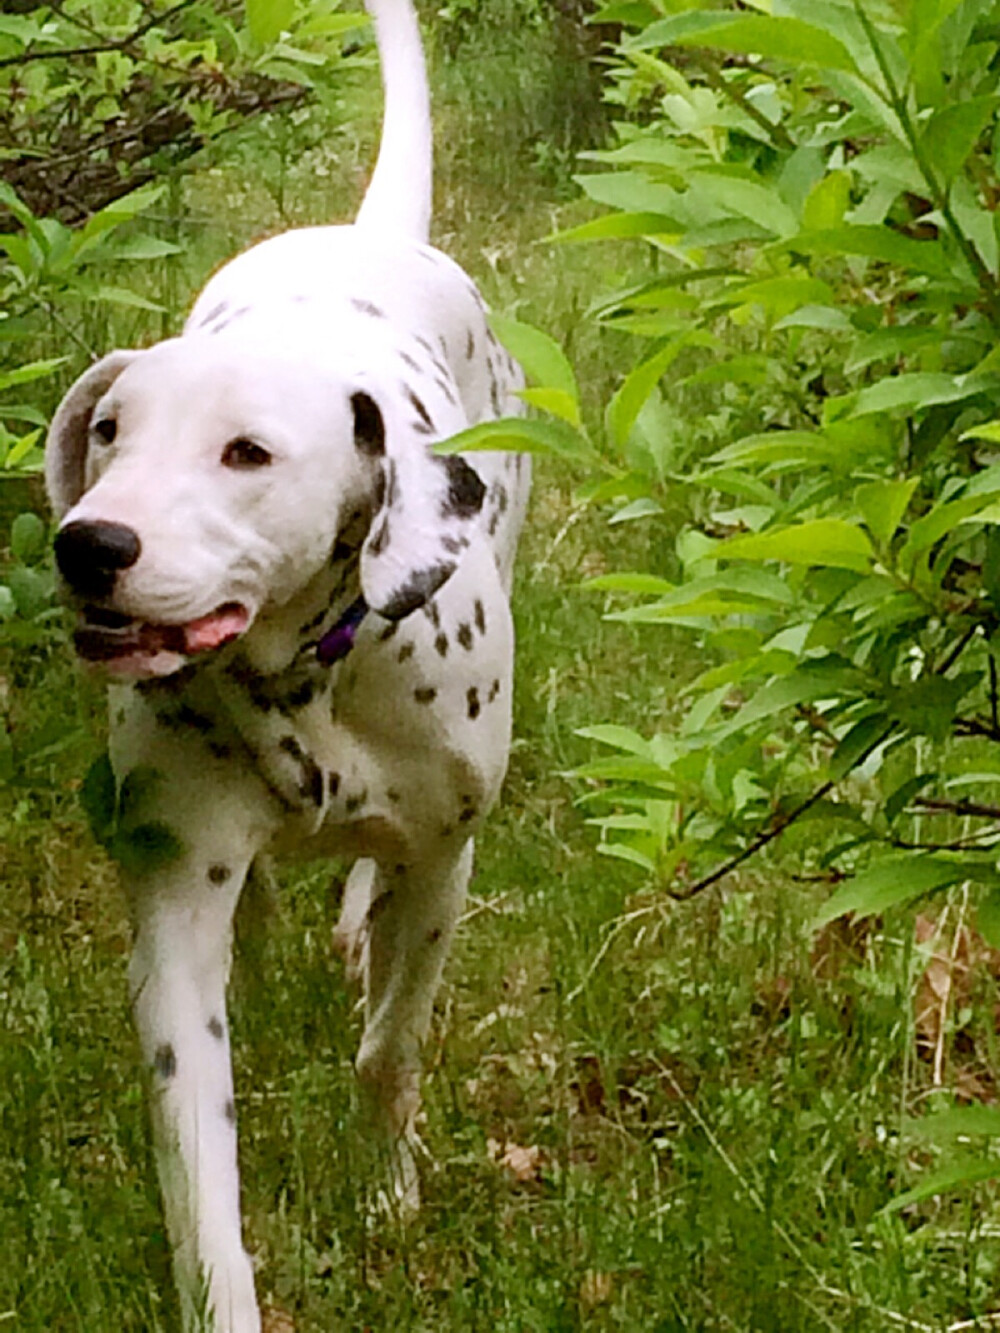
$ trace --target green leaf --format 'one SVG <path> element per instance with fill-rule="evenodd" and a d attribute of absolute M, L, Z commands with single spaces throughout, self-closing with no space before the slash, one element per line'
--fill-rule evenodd
<path fill-rule="evenodd" d="M 872 482 L 858 487 L 855 493 L 855 501 L 863 519 L 876 541 L 883 545 L 887 544 L 896 531 L 919 482 L 918 477 L 906 480 Z"/>
<path fill-rule="evenodd" d="M 514 417 L 481 423 L 433 446 L 433 453 L 443 455 L 464 452 L 476 452 L 496 450 L 514 451 L 565 458 L 572 461 L 593 463 L 599 461 L 587 438 L 564 422 L 534 420 Z"/>
<path fill-rule="evenodd" d="M 639 363 L 630 373 L 611 399 L 606 410 L 606 424 L 618 448 L 623 449 L 642 408 L 663 375 L 679 354 L 692 339 L 690 335 L 686 334 L 669 342 L 647 359 Z"/>
<path fill-rule="evenodd" d="M 728 19 L 716 13 L 685 13 L 651 25 L 638 37 L 625 44 L 627 49 L 645 49 L 671 45 L 699 45 L 733 53 L 772 57 L 789 63 L 797 69 L 806 64 L 828 69 L 857 72 L 857 66 L 845 45 L 823 29 L 796 18 L 754 14 Z"/>
<path fill-rule="evenodd" d="M 804 231 L 784 244 L 781 248 L 809 254 L 856 255 L 881 261 L 895 268 L 907 269 L 944 279 L 953 277 L 951 265 L 940 242 L 936 240 L 916 240 L 886 226 L 870 225 L 847 225 L 819 231 Z"/>
<path fill-rule="evenodd" d="M 691 176 L 691 187 L 696 196 L 706 196 L 716 207 L 744 216 L 771 234 L 785 240 L 798 232 L 799 222 L 797 215 L 784 201 L 774 187 L 719 169 L 705 169 Z"/>
<path fill-rule="evenodd" d="M 1000 891 L 992 890 L 986 894 L 979 900 L 976 911 L 977 929 L 990 946 L 995 949 L 1000 949 Z M 1000 1132 L 1000 1109 L 995 1113 L 998 1118 L 998 1132 Z"/>
<path fill-rule="evenodd" d="M 24 564 L 35 563 L 44 553 L 47 546 L 47 529 L 41 519 L 34 512 L 24 512 L 17 515 L 11 527 L 11 550 L 15 557 Z"/>
<path fill-rule="evenodd" d="M 768 529 L 762 532 L 733 538 L 716 545 L 710 553 L 713 559 L 776 560 L 793 564 L 829 566 L 867 572 L 872 562 L 872 551 L 868 540 L 861 528 L 842 519 L 821 517 L 782 529 Z"/>
<path fill-rule="evenodd" d="M 886 1215 L 890 1215 L 933 1196 L 972 1184 L 1000 1177 L 1000 1159 L 977 1158 L 964 1160 L 927 1175 L 919 1185 L 895 1197 L 880 1211 Z"/>
<path fill-rule="evenodd" d="M 910 565 L 920 553 L 933 545 L 968 519 L 986 508 L 997 496 L 997 491 L 988 491 L 983 493 L 966 496 L 956 500 L 937 504 L 925 515 L 911 524 L 907 540 L 900 553 L 900 560 L 905 565 Z"/>
<path fill-rule="evenodd" d="M 574 371 L 562 348 L 550 335 L 535 327 L 509 318 L 491 314 L 490 323 L 498 338 L 519 363 L 527 376 L 541 387 L 562 390 L 577 406 L 579 402 L 579 391 Z"/>
<path fill-rule="evenodd" d="M 114 828 L 117 805 L 117 786 L 109 755 L 105 752 L 91 764 L 80 787 L 79 798 L 95 840 L 102 845 L 108 841 Z"/>
<path fill-rule="evenodd" d="M 1000 101 L 996 95 L 970 97 L 935 110 L 925 127 L 920 140 L 926 158 L 941 181 L 946 185 L 958 174 L 982 133 L 993 116 Z"/>
<path fill-rule="evenodd" d="M 530 406 L 540 409 L 567 422 L 572 426 L 577 427 L 581 425 L 579 405 L 575 398 L 562 389 L 542 387 L 519 390 L 517 396 Z"/>
<path fill-rule="evenodd" d="M 920 1117 L 907 1120 L 904 1125 L 904 1132 L 936 1142 L 963 1137 L 990 1137 L 1000 1135 L 1000 1107 L 980 1105 L 952 1107 Z"/>
<path fill-rule="evenodd" d="M 885 378 L 858 393 L 851 415 L 856 417 L 877 412 L 900 410 L 915 411 L 934 405 L 964 400 L 988 392 L 996 393 L 996 380 L 973 376 L 956 376 L 939 373 L 903 373 Z"/>
<path fill-rule="evenodd" d="M 852 178 L 850 173 L 844 170 L 833 170 L 817 181 L 810 191 L 803 205 L 802 226 L 807 230 L 829 230 L 840 226 L 850 202 Z"/>
<path fill-rule="evenodd" d="M 1000 875 L 993 866 L 964 860 L 951 860 L 912 853 L 875 862 L 841 886 L 826 903 L 810 925 L 815 930 L 849 911 L 862 916 L 877 914 L 890 907 L 967 879 L 1000 885 Z"/>
<path fill-rule="evenodd" d="M 883 713 L 877 713 L 863 718 L 852 726 L 839 742 L 829 762 L 830 778 L 838 783 L 870 754 L 880 744 L 891 734 L 892 725 Z"/>
<path fill-rule="evenodd" d="M 32 619 L 41 613 L 49 605 L 52 595 L 52 585 L 51 578 L 35 569 L 22 565 L 16 565 L 9 571 L 7 582 L 19 615 L 28 620 Z"/>
<path fill-rule="evenodd" d="M 643 212 L 619 212 L 597 218 L 589 222 L 555 234 L 548 239 L 556 243 L 580 243 L 604 240 L 669 235 L 680 235 L 687 227 L 675 219 L 659 213 Z"/>
<path fill-rule="evenodd" d="M 294 0 L 246 0 L 246 9 L 247 21 L 251 36 L 254 42 L 262 46 L 270 45 L 285 31 L 291 27 L 295 10 Z"/>
<path fill-rule="evenodd" d="M 108 848 L 110 854 L 128 873 L 141 874 L 159 870 L 179 858 L 183 850 L 183 845 L 177 835 L 165 823 L 157 821 L 135 825 L 118 831 L 112 838 Z"/>
<path fill-rule="evenodd" d="M 66 361 L 66 357 L 58 357 L 29 363 L 13 370 L 0 373 L 0 391 L 46 377 Z"/>

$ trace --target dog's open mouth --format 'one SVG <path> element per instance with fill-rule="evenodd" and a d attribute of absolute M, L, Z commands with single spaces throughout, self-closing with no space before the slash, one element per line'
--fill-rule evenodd
<path fill-rule="evenodd" d="M 99 664 L 108 672 L 124 677 L 141 678 L 169 674 L 180 667 L 187 658 L 221 647 L 243 633 L 249 625 L 249 611 L 240 603 L 226 602 L 208 614 L 185 623 L 163 624 L 141 621 L 116 611 L 88 604 L 82 608 L 80 622 L 74 634 L 74 645 L 79 656 L 88 662 Z"/>

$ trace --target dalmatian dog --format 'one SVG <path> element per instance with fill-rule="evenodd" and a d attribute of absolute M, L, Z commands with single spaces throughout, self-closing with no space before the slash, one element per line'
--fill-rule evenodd
<path fill-rule="evenodd" d="M 418 1204 L 413 1128 L 419 1105 L 419 1050 L 470 875 L 474 834 L 501 787 L 509 752 L 513 637 L 508 604 L 512 560 L 529 488 L 527 459 L 505 454 L 437 455 L 431 448 L 469 425 L 520 411 L 518 368 L 492 337 L 478 290 L 460 268 L 429 245 L 431 145 L 428 93 L 417 21 L 410 0 L 367 0 L 377 31 L 385 93 L 382 142 L 370 186 L 354 224 L 295 230 L 264 241 L 225 265 L 201 292 L 181 335 L 144 350 L 114 350 L 80 376 L 56 411 L 47 446 L 47 485 L 57 517 L 56 562 L 78 616 L 75 650 L 110 677 L 111 757 L 119 788 L 142 792 L 142 818 L 169 827 L 174 852 L 122 870 L 134 928 L 130 992 L 150 1084 L 155 1151 L 186 1329 L 255 1333 L 261 1328 L 251 1262 L 242 1245 L 234 1097 L 225 1008 L 233 912 L 247 873 L 261 854 L 300 847 L 353 859 L 336 938 L 364 988 L 364 1028 L 356 1066 L 392 1160 L 391 1191 L 402 1208 Z"/>

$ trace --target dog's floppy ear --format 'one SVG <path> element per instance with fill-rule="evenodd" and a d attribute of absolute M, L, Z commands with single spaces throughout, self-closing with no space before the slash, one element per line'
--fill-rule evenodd
<path fill-rule="evenodd" d="M 459 456 L 435 456 L 429 449 L 439 433 L 424 404 L 406 389 L 398 402 L 383 396 L 381 406 L 365 391 L 351 396 L 356 448 L 381 463 L 382 483 L 378 506 L 360 556 L 361 589 L 370 608 L 389 620 L 399 620 L 428 601 L 452 574 L 470 541 L 470 529 L 479 516 L 486 490 L 477 472 Z"/>
<path fill-rule="evenodd" d="M 57 517 L 61 519 L 76 503 L 83 493 L 85 484 L 85 469 L 89 426 L 95 405 L 127 365 L 141 353 L 134 350 L 118 350 L 110 353 L 84 372 L 65 395 L 51 422 L 46 445 L 46 484 L 50 502 Z"/>

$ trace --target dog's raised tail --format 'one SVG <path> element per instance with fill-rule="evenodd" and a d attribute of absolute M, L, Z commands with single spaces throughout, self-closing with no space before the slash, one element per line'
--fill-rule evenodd
<path fill-rule="evenodd" d="M 384 111 L 381 141 L 375 168 L 356 220 L 361 225 L 401 231 L 415 240 L 426 241 L 429 236 L 432 182 L 432 139 L 429 92 L 418 20 L 411 0 L 364 0 L 367 9 L 374 19 L 384 92 Z"/>

